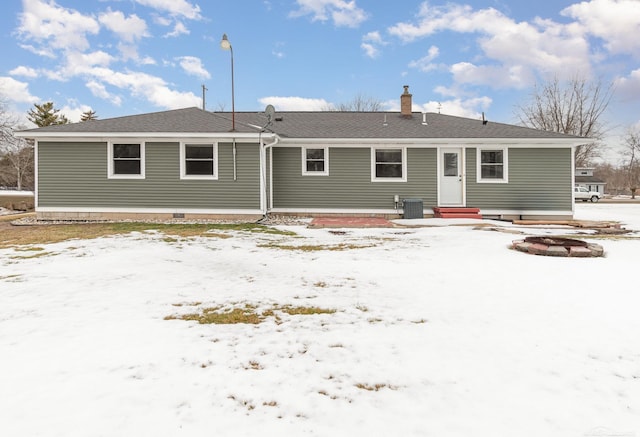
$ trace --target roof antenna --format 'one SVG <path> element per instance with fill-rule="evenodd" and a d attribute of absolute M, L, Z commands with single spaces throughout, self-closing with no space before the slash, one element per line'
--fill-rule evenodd
<path fill-rule="evenodd" d="M 441 102 L 438 102 L 438 107 L 437 105 L 438 113 L 439 115 L 441 112 L 442 105 Z"/>
<path fill-rule="evenodd" d="M 485 125 L 488 123 L 488 120 L 485 119 L 485 114 L 483 110 L 482 115 L 482 124 Z"/>
<path fill-rule="evenodd" d="M 266 107 L 264 112 L 267 119 L 267 124 L 266 122 L 265 126 L 261 129 L 264 130 L 270 126 L 273 122 L 275 117 L 275 109 L 273 105 L 269 104 Z"/>

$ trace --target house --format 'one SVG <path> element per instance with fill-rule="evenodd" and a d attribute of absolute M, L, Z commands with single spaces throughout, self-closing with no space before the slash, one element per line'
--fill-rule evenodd
<path fill-rule="evenodd" d="M 604 197 L 606 182 L 601 179 L 593 175 L 594 168 L 585 168 L 576 168 L 575 173 L 575 186 L 583 187 L 590 191 L 598 192 Z"/>
<path fill-rule="evenodd" d="M 419 200 L 424 217 L 433 216 L 435 207 L 467 207 L 479 209 L 483 217 L 508 218 L 568 218 L 573 216 L 574 147 L 585 142 L 582 138 L 499 123 L 440 114 L 411 112 L 412 96 L 405 85 L 400 112 L 275 112 L 272 106 L 263 112 L 212 113 L 196 107 L 20 131 L 19 135 L 36 141 L 36 211 L 39 219 L 85 219 L 164 217 L 241 217 L 252 220 L 268 214 L 328 215 L 332 214 L 401 216 L 407 199 Z"/>

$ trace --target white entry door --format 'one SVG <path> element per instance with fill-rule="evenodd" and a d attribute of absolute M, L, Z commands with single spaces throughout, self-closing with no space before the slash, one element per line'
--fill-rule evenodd
<path fill-rule="evenodd" d="M 444 148 L 440 150 L 440 173 L 439 177 L 440 191 L 440 206 L 463 206 L 463 175 L 462 148 Z"/>

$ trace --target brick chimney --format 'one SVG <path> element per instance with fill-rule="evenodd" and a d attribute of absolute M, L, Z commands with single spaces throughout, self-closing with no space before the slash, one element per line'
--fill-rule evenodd
<path fill-rule="evenodd" d="M 409 86 L 404 84 L 404 91 L 400 98 L 401 100 L 401 116 L 408 118 L 412 117 L 412 94 L 410 94 L 408 90 Z"/>

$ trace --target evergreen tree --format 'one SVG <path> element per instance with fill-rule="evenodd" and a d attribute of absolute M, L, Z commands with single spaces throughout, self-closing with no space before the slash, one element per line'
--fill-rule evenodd
<path fill-rule="evenodd" d="M 84 111 L 81 115 L 80 121 L 82 122 L 94 120 L 97 120 L 98 118 L 95 111 L 91 110 Z"/>
<path fill-rule="evenodd" d="M 34 103 L 34 108 L 28 112 L 28 119 L 39 127 L 41 127 L 53 125 L 68 124 L 69 120 L 64 115 L 60 114 L 60 110 L 54 108 L 53 102 L 47 102 L 40 105 Z"/>

